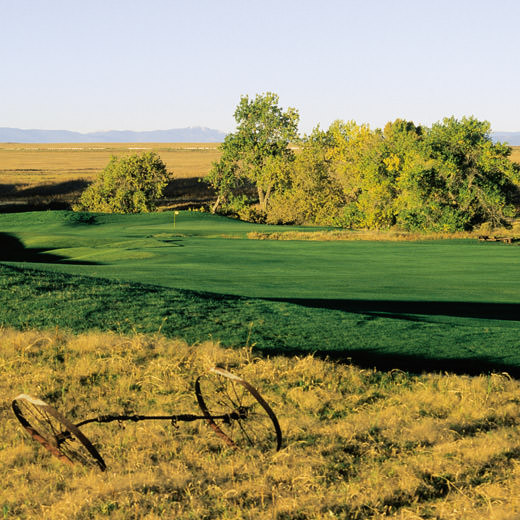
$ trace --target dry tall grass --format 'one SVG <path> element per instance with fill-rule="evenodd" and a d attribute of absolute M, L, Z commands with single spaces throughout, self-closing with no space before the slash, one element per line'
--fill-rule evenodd
<path fill-rule="evenodd" d="M 354 241 L 358 240 L 375 241 L 410 241 L 433 240 L 476 239 L 484 232 L 480 229 L 473 232 L 431 233 L 408 232 L 393 230 L 337 230 L 323 231 L 317 230 L 315 231 L 305 231 L 259 232 L 248 232 L 247 237 L 253 240 L 299 240 L 322 241 Z M 515 223 L 510 230 L 504 228 L 498 229 L 486 230 L 486 234 L 501 237 L 509 237 L 518 238 L 520 235 L 520 223 Z"/>
<path fill-rule="evenodd" d="M 212 162 L 218 159 L 220 155 L 217 143 L 162 143 L 36 144 L 18 144 L 0 143 L 0 204 L 26 204 L 32 207 L 52 207 L 62 209 L 75 202 L 87 185 L 95 180 L 108 163 L 112 155 L 122 156 L 147 151 L 155 151 L 166 164 L 168 169 L 174 173 L 174 181 L 168 188 L 165 197 L 169 201 L 165 204 L 181 208 L 200 205 L 213 198 L 212 192 L 208 192 L 208 187 L 196 181 L 209 173 Z"/>
<path fill-rule="evenodd" d="M 515 162 L 520 163 L 520 146 L 513 146 L 512 148 L 512 152 L 510 157 L 513 162 Z"/>
<path fill-rule="evenodd" d="M 247 237 L 254 240 L 299 240 L 322 241 L 354 241 L 358 240 L 379 241 L 406 241 L 429 240 L 460 239 L 477 238 L 479 233 L 460 232 L 458 233 L 423 233 L 405 232 L 393 230 L 337 230 L 323 231 L 317 230 L 315 231 L 298 231 L 266 232 L 248 232 Z"/>
<path fill-rule="evenodd" d="M 256 358 L 250 349 L 227 350 L 211 343 L 193 346 L 159 337 L 124 337 L 113 334 L 68 335 L 62 332 L 18 332 L 4 328 L 0 333 L 1 396 L 0 409 L 0 513 L 5 518 L 78 519 L 106 518 L 249 519 L 473 519 L 516 519 L 520 517 L 520 435 L 520 384 L 502 373 L 475 377 L 435 374 L 413 376 L 399 371 L 379 372 L 307 357 Z M 83 426 L 83 431 L 98 447 L 108 465 L 107 472 L 63 465 L 30 439 L 20 427 L 10 408 L 10 399 L 22 392 L 39 395 L 74 421 L 102 413 L 130 411 L 149 413 L 198 412 L 193 391 L 193 379 L 215 363 L 223 364 L 255 385 L 276 411 L 285 436 L 285 446 L 279 453 L 262 453 L 252 448 L 235 451 L 223 447 L 205 424 L 139 423 Z"/>
<path fill-rule="evenodd" d="M 135 143 L 35 144 L 18 144 L 0 143 L 0 184 L 10 183 L 31 186 L 37 184 L 45 184 L 75 180 L 80 178 L 92 181 L 108 163 L 112 155 L 120 156 L 147 151 L 153 151 L 159 154 L 169 169 L 174 171 L 176 178 L 200 177 L 206 175 L 211 167 L 211 163 L 219 158 L 218 143 Z"/>

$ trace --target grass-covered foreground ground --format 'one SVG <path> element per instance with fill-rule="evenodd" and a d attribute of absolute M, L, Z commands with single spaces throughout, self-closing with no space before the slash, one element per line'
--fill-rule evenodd
<path fill-rule="evenodd" d="M 507 371 L 514 376 L 520 374 L 520 293 L 519 246 L 469 240 L 436 240 L 412 242 L 367 241 L 272 241 L 247 239 L 253 233 L 282 231 L 286 228 L 248 224 L 206 214 L 183 212 L 176 216 L 175 229 L 171 213 L 140 215 L 94 215 L 63 212 L 0 215 L 0 324 L 22 328 L 33 327 L 44 328 L 63 327 L 73 331 L 110 330 L 125 332 L 161 333 L 193 343 L 214 339 L 228 346 L 250 345 L 267 353 L 300 353 L 317 352 L 369 366 L 415 370 Z"/>
<path fill-rule="evenodd" d="M 19 331 L 1 328 L 0 387 L 0 512 L 3 518 L 80 519 L 114 518 L 243 519 L 409 519 L 426 518 L 463 520 L 516 519 L 520 514 L 520 437 L 520 383 L 502 374 L 463 376 L 431 374 L 413 376 L 399 371 L 381 372 L 309 357 L 255 357 L 250 349 L 224 349 L 210 342 L 194 347 L 159 335 L 151 336 L 90 333 L 76 336 L 57 330 L 51 332 Z M 194 379 L 215 364 L 224 365 L 256 386 L 277 413 L 285 439 L 282 451 L 265 453 L 251 446 L 234 451 L 224 446 L 204 423 L 184 423 L 175 428 L 167 422 L 91 424 L 81 428 L 101 452 L 109 469 L 104 473 L 92 468 L 66 466 L 36 444 L 20 427 L 10 408 L 10 399 L 22 392 L 38 395 L 76 422 L 92 415 L 131 412 L 145 414 L 198 413 L 193 387 Z"/>

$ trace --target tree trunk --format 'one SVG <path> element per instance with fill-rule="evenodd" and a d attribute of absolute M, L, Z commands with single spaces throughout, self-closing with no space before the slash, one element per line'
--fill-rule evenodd
<path fill-rule="evenodd" d="M 260 209 L 263 211 L 267 211 L 267 205 L 273 186 L 271 183 L 265 192 L 259 187 L 257 187 L 257 193 L 258 191 Z"/>
<path fill-rule="evenodd" d="M 220 205 L 221 198 L 219 194 L 213 206 L 212 207 L 211 212 L 212 214 L 216 213 L 217 210 L 219 205 Z"/>
<path fill-rule="evenodd" d="M 259 200 L 260 209 L 265 210 L 265 196 L 263 190 L 258 186 L 257 185 L 257 189 Z"/>

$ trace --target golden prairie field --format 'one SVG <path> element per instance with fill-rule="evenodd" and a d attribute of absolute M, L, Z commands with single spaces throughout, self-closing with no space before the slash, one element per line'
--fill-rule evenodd
<path fill-rule="evenodd" d="M 210 189 L 198 180 L 209 172 L 213 161 L 218 160 L 220 154 L 217 143 L 147 143 L 23 144 L 0 143 L 0 204 L 25 204 L 30 209 L 66 209 L 78 199 L 84 189 L 93 181 L 106 166 L 113 155 L 120 156 L 148 151 L 157 152 L 173 174 L 174 179 L 165 191 L 165 203 L 180 208 L 200 205 L 213 197 Z"/>
<path fill-rule="evenodd" d="M 2 329 L 0 401 L 0 514 L 3 518 L 78 519 L 266 519 L 291 520 L 317 519 L 516 519 L 520 517 L 520 383 L 501 373 L 475 377 L 440 374 L 409 375 L 400 371 L 381 372 L 309 357 L 257 358 L 251 348 L 228 350 L 212 343 L 190 346 L 158 335 L 125 337 L 115 334 L 90 333 L 76 336 L 57 330 L 43 332 Z M 168 422 L 89 424 L 81 428 L 101 452 L 108 466 L 107 472 L 78 465 L 70 467 L 53 457 L 24 432 L 11 411 L 10 399 L 22 392 L 39 396 L 75 422 L 96 414 L 137 412 L 143 414 L 198 413 L 192 382 L 214 364 L 225 366 L 257 387 L 278 416 L 285 440 L 280 452 L 264 452 L 254 446 L 236 450 L 225 447 L 204 422 L 173 425 Z"/>
<path fill-rule="evenodd" d="M 0 184 L 11 183 L 30 185 L 36 183 L 44 184 L 74 180 L 81 178 L 92 181 L 107 164 L 113 155 L 120 156 L 149 151 L 158 153 L 169 169 L 173 171 L 176 178 L 199 177 L 207 174 L 213 161 L 217 160 L 220 155 L 217 143 L 127 143 L 43 144 L 22 144 L 0 143 Z"/>

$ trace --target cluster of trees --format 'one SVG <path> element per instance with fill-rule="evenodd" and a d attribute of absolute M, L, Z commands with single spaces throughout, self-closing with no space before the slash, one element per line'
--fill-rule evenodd
<path fill-rule="evenodd" d="M 447 118 L 428 129 L 400 119 L 389 123 L 382 129 L 371 130 L 368 125 L 337 121 L 325 130 L 318 127 L 301 139 L 298 135 L 299 114 L 294 108 L 281 109 L 277 94 L 265 93 L 254 98 L 242 97 L 235 111 L 237 131 L 227 135 L 220 148 L 222 153 L 205 180 L 215 189 L 217 196 L 213 211 L 238 214 L 241 218 L 272 223 L 311 223 L 356 228 L 382 229 L 397 226 L 401 229 L 419 231 L 449 231 L 467 230 L 486 222 L 493 226 L 502 225 L 514 216 L 520 178 L 520 166 L 509 160 L 511 148 L 501 143 L 492 143 L 490 123 L 472 118 Z M 149 153 L 112 159 L 94 184 L 85 190 L 76 208 L 90 211 L 128 213 L 153 211 L 171 177 L 157 153 Z"/>
<path fill-rule="evenodd" d="M 309 135 L 298 139 L 299 115 L 295 109 L 282 110 L 278 105 L 278 97 L 271 92 L 251 98 L 243 96 L 235 112 L 237 130 L 227 136 L 221 146 L 222 156 L 205 179 L 216 191 L 218 197 L 212 211 L 237 213 L 241 218 L 263 220 L 272 223 L 310 223 L 357 228 L 381 229 L 396 226 L 405 230 L 448 231 L 469 230 L 487 221 L 493 226 L 501 225 L 516 213 L 514 205 L 520 179 L 520 165 L 510 162 L 511 147 L 492 141 L 490 123 L 472 118 L 447 118 L 429 128 L 399 119 L 377 130 L 351 122 L 336 121 L 325 131 L 318 127 Z"/>

